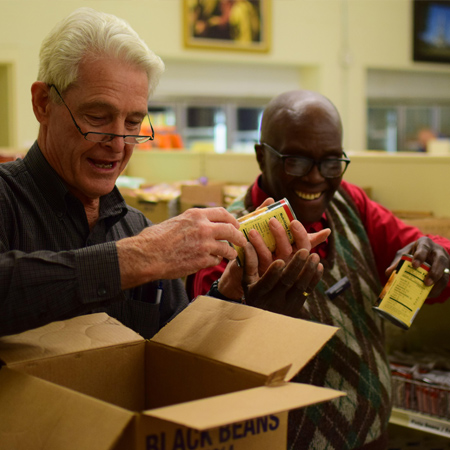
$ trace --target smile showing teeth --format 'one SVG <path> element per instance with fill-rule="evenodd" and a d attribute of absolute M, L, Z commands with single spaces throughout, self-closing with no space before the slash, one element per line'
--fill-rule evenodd
<path fill-rule="evenodd" d="M 296 191 L 296 195 L 301 198 L 305 200 L 314 200 L 320 197 L 323 194 L 320 192 L 315 194 L 311 194 L 298 191 Z"/>
<path fill-rule="evenodd" d="M 113 166 L 113 164 L 112 163 L 106 164 L 98 163 L 94 163 L 95 166 L 99 168 L 107 169 L 111 169 Z"/>

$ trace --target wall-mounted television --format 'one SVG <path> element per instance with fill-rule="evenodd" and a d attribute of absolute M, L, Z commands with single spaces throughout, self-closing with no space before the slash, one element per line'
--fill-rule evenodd
<path fill-rule="evenodd" d="M 414 61 L 422 61 L 444 63 L 450 63 L 450 0 L 413 0 L 413 57 Z"/>

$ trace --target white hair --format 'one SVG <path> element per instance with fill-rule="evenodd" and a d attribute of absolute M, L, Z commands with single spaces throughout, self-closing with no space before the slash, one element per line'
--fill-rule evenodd
<path fill-rule="evenodd" d="M 147 73 L 149 84 L 149 95 L 154 91 L 164 70 L 164 64 L 159 56 L 153 53 L 127 22 L 113 15 L 99 12 L 87 7 L 83 7 L 76 10 L 55 26 L 42 43 L 40 53 L 40 61 L 38 75 L 38 81 L 56 85 L 61 92 L 77 81 L 79 65 L 85 56 L 98 57 L 106 56 L 115 58 L 137 66 Z"/>

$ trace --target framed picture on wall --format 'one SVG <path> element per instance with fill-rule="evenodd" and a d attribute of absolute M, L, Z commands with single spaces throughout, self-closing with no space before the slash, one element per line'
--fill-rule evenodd
<path fill-rule="evenodd" d="M 183 0 L 184 30 L 184 43 L 187 48 L 219 49 L 243 51 L 268 52 L 270 45 L 270 28 L 271 0 Z"/>
<path fill-rule="evenodd" d="M 450 0 L 414 0 L 413 5 L 413 57 L 414 61 L 420 61 L 444 63 L 450 63 Z"/>

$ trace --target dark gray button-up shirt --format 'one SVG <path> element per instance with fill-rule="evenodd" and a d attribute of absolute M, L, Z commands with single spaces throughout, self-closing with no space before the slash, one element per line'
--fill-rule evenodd
<path fill-rule="evenodd" d="M 155 303 L 158 281 L 126 291 L 121 290 L 119 267 L 115 241 L 138 234 L 141 230 L 151 224 L 139 211 L 126 205 L 117 188 L 100 199 L 100 217 L 94 228 L 90 232 L 83 204 L 69 192 L 60 178 L 48 163 L 35 142 L 23 160 L 0 164 L 0 335 L 13 334 L 54 321 L 92 312 L 106 312 L 148 339 L 187 305 L 188 301 L 183 284 L 180 280 L 162 281 L 163 294 L 160 304 Z"/>

